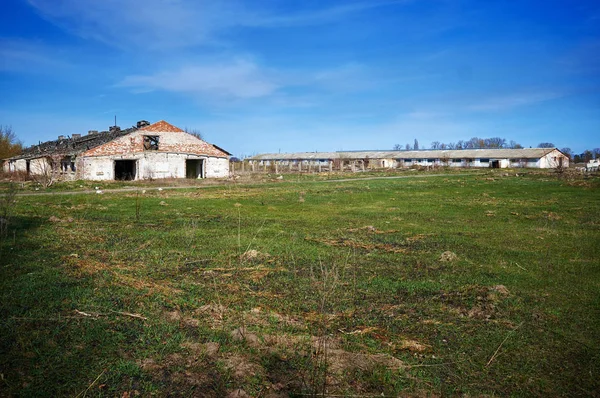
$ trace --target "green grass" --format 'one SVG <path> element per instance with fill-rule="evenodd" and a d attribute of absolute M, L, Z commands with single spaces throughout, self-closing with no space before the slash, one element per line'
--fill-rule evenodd
<path fill-rule="evenodd" d="M 239 387 L 254 397 L 274 392 L 285 394 L 391 395 L 412 394 L 519 396 L 595 395 L 600 388 L 600 181 L 595 177 L 565 180 L 544 172 L 452 172 L 440 177 L 417 174 L 410 178 L 336 182 L 308 176 L 273 182 L 263 179 L 219 186 L 159 191 L 17 197 L 0 249 L 0 396 L 119 396 L 123 394 L 223 396 Z M 439 261 L 446 250 L 457 254 L 455 261 Z M 53 188 L 57 193 L 71 185 Z"/>

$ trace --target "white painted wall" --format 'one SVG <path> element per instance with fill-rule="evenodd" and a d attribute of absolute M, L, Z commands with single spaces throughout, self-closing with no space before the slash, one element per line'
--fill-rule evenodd
<path fill-rule="evenodd" d="M 205 162 L 205 178 L 221 178 L 229 176 L 229 159 L 212 157 L 208 157 Z"/>
<path fill-rule="evenodd" d="M 82 179 L 97 180 L 114 180 L 114 162 L 117 160 L 136 160 L 136 180 L 141 179 L 186 178 L 186 159 L 199 159 L 204 160 L 204 165 L 203 170 L 205 178 L 219 178 L 228 177 L 229 173 L 229 159 L 185 154 L 181 154 L 154 152 L 145 152 L 143 153 L 132 154 L 129 156 L 102 156 L 88 157 L 83 160 L 83 166 L 80 173 Z"/>

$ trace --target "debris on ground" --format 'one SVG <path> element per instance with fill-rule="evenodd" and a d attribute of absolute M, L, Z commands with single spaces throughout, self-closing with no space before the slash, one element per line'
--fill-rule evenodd
<path fill-rule="evenodd" d="M 252 250 L 248 250 L 241 255 L 240 258 L 243 261 L 253 261 L 258 260 L 258 261 L 266 259 L 270 257 L 270 254 L 261 252 L 254 249 L 250 249 Z"/>
<path fill-rule="evenodd" d="M 452 262 L 458 259 L 458 257 L 454 252 L 450 251 L 446 251 L 442 253 L 440 257 L 440 261 L 445 262 Z"/>

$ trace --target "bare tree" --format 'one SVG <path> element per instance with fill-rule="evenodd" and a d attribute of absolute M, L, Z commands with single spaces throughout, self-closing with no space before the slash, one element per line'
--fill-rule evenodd
<path fill-rule="evenodd" d="M 394 151 L 400 151 L 404 148 L 401 147 L 403 146 L 399 144 L 395 144 L 393 148 Z"/>
<path fill-rule="evenodd" d="M 436 149 L 440 149 L 440 147 L 441 143 L 439 141 L 435 141 L 431 143 L 431 149 L 438 150 Z"/>
<path fill-rule="evenodd" d="M 405 150 L 408 151 L 412 150 L 411 149 L 410 143 L 409 145 L 408 142 L 405 146 Z"/>
<path fill-rule="evenodd" d="M 569 147 L 565 147 L 560 149 L 560 151 L 564 154 L 571 160 L 573 159 L 573 151 Z"/>
<path fill-rule="evenodd" d="M 5 159 L 14 156 L 19 155 L 22 151 L 22 143 L 18 139 L 11 126 L 4 126 L 0 125 L 0 159 Z"/>
<path fill-rule="evenodd" d="M 203 135 L 200 130 L 192 128 L 185 127 L 184 130 L 187 133 L 192 135 L 201 140 L 205 140 L 203 138 Z"/>
<path fill-rule="evenodd" d="M 415 139 L 414 142 L 413 149 L 415 150 L 419 150 L 419 144 L 417 139 Z"/>
<path fill-rule="evenodd" d="M 541 142 L 543 143 L 539 143 L 537 147 L 540 148 L 555 148 L 555 145 L 553 143 L 549 142 Z"/>
<path fill-rule="evenodd" d="M 49 187 L 55 182 L 60 179 L 60 175 L 58 163 L 55 158 L 49 157 L 36 158 L 31 160 L 31 173 L 30 175 L 33 180 L 41 185 L 45 188 Z"/>
<path fill-rule="evenodd" d="M 498 137 L 494 137 L 490 138 L 484 139 L 484 147 L 487 148 L 504 148 L 506 145 L 506 140 L 502 138 Z"/>

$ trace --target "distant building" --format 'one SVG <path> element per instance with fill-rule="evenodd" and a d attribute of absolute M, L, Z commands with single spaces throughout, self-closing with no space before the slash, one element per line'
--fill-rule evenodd
<path fill-rule="evenodd" d="M 3 160 L 3 171 L 8 172 L 23 172 L 29 175 L 52 173 L 61 179 L 70 180 L 76 179 L 93 180 L 131 180 L 169 178 L 204 178 L 227 177 L 229 173 L 229 158 L 231 154 L 215 145 L 210 144 L 164 121 L 150 124 L 146 121 L 139 121 L 137 126 L 122 130 L 117 126 L 111 126 L 108 132 L 89 131 L 87 135 L 74 134 L 70 137 L 59 136 L 57 140 L 43 143 L 26 148 L 21 155 Z"/>
<path fill-rule="evenodd" d="M 453 167 L 514 168 L 553 168 L 569 166 L 569 157 L 556 148 L 528 148 L 524 149 L 481 149 L 447 150 L 397 151 L 357 151 L 335 152 L 314 152 L 263 154 L 257 155 L 248 159 L 253 169 L 269 166 L 273 166 L 283 171 L 288 170 L 330 170 L 362 170 L 378 168 L 388 168 L 444 166 Z"/>

